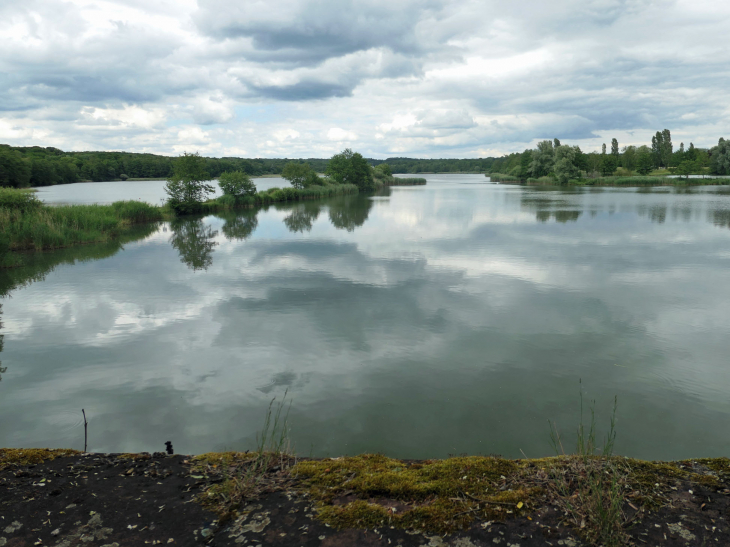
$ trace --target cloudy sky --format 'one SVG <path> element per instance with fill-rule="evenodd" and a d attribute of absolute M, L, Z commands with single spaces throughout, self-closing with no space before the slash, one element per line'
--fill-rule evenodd
<path fill-rule="evenodd" d="M 656 130 L 671 128 L 674 141 L 709 146 L 730 133 L 730 50 L 727 46 L 730 3 L 713 0 L 394 0 L 24 0 L 0 0 L 0 144 L 54 146 L 68 150 L 123 150 L 174 155 L 189 150 L 212 156 L 281 157 L 326 157 L 348 146 L 370 157 L 481 157 L 522 150 L 539 139 L 557 137 L 591 151 L 616 136 L 622 144 L 645 144 Z"/>

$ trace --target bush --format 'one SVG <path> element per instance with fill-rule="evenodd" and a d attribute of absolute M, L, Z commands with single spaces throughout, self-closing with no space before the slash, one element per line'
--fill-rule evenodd
<path fill-rule="evenodd" d="M 614 174 L 615 176 L 624 177 L 630 177 L 635 175 L 635 173 L 629 169 L 622 167 L 618 167 L 615 172 Z"/>
<path fill-rule="evenodd" d="M 234 171 L 230 172 L 225 172 L 220 175 L 218 184 L 225 195 L 233 196 L 235 198 L 240 198 L 246 196 L 252 196 L 256 194 L 256 187 L 249 175 L 241 171 Z"/>
<path fill-rule="evenodd" d="M 27 191 L 8 188 L 0 188 L 0 207 L 23 211 L 28 211 L 38 209 L 42 206 L 42 202 L 38 200 L 34 192 Z"/>

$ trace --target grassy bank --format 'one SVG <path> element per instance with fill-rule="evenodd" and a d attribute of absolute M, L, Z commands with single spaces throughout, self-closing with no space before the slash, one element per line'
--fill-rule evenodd
<path fill-rule="evenodd" d="M 646 176 L 614 176 L 600 177 L 593 179 L 585 179 L 571 180 L 569 185 L 576 186 L 691 186 L 714 185 L 730 185 L 730 178 L 672 178 L 660 175 L 648 175 Z M 522 179 L 516 176 L 497 173 L 489 173 L 485 175 L 495 182 L 524 184 L 531 185 L 558 185 L 557 181 L 552 177 L 547 176 L 543 177 Z"/>
<path fill-rule="evenodd" d="M 16 266 L 20 263 L 9 251 L 49 250 L 84 244 L 112 241 L 118 239 L 136 225 L 175 218 L 175 214 L 166 206 L 154 206 L 143 202 L 129 201 L 116 202 L 110 205 L 77 205 L 47 206 L 36 198 L 33 192 L 13 189 L 0 189 L 0 268 Z M 263 206 L 274 203 L 314 200 L 337 196 L 357 194 L 359 189 L 353 185 L 329 185 L 325 186 L 312 186 L 304 189 L 284 188 L 272 188 L 254 195 L 236 199 L 231 196 L 223 196 L 200 204 L 187 212 L 197 214 L 212 214 L 217 212 Z"/>

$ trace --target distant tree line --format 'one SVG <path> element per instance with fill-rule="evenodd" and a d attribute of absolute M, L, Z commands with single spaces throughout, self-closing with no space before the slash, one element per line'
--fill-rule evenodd
<path fill-rule="evenodd" d="M 0 186 L 22 187 L 35 186 L 45 186 L 83 181 L 94 181 L 125 180 L 129 178 L 154 178 L 165 179 L 174 173 L 175 163 L 181 161 L 179 157 L 170 157 L 157 155 L 121 152 L 67 152 L 51 147 L 12 147 L 0 144 Z M 258 176 L 281 173 L 285 165 L 293 160 L 287 158 L 267 159 L 263 158 L 249 159 L 228 157 L 220 158 L 205 157 L 204 168 L 209 178 L 216 178 L 224 172 L 241 171 L 251 176 Z M 306 159 L 315 172 L 324 172 L 329 159 Z"/>
<path fill-rule="evenodd" d="M 694 174 L 730 175 L 730 141 L 721 138 L 716 146 L 709 149 L 696 148 L 692 142 L 687 148 L 682 142 L 676 150 L 672 144 L 671 132 L 667 129 L 655 132 L 650 145 L 620 147 L 617 138 L 612 139 L 609 150 L 604 142 L 600 152 L 584 152 L 577 146 L 564 145 L 557 139 L 540 141 L 536 148 L 504 156 L 493 161 L 487 173 L 500 173 L 524 180 L 551 177 L 562 183 L 582 177 L 646 175 L 656 170 L 664 170 L 683 176 Z"/>
<path fill-rule="evenodd" d="M 491 157 L 487 158 L 469 159 L 421 159 L 401 157 L 397 157 L 384 160 L 377 160 L 369 159 L 368 162 L 375 167 L 385 162 L 390 167 L 392 174 L 419 173 L 484 173 L 488 172 L 496 158 Z"/>
<path fill-rule="evenodd" d="M 730 174 L 730 144 L 722 138 L 712 149 L 697 149 L 691 142 L 687 148 L 682 142 L 675 151 L 669 129 L 656 132 L 650 145 L 619 147 L 618 139 L 612 139 L 610 151 L 604 143 L 601 152 L 584 152 L 577 146 L 559 150 L 561 144 L 559 140 L 543 141 L 534 149 L 497 158 L 457 159 L 422 159 L 397 157 L 380 160 L 364 158 L 367 163 L 374 167 L 386 164 L 391 173 L 500 173 L 523 179 L 559 175 L 553 170 L 556 165 L 562 177 L 584 172 L 588 177 L 613 175 L 647 174 L 656 169 L 670 169 L 681 175 L 708 173 L 717 175 Z M 20 187 L 53 185 L 85 181 L 125 180 L 129 178 L 169 178 L 175 171 L 175 165 L 181 158 L 149 154 L 121 152 L 67 152 L 51 147 L 12 147 L 0 144 L 0 186 Z M 281 175 L 288 163 L 307 164 L 310 168 L 305 174 L 315 181 L 310 173 L 326 173 L 332 159 L 312 158 L 307 159 L 261 158 L 250 159 L 230 157 L 217 158 L 203 157 L 204 171 L 210 179 L 218 178 L 222 173 L 240 171 L 250 176 Z"/>

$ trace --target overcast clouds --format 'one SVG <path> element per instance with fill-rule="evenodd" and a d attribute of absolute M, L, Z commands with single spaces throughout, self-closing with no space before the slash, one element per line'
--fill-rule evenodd
<path fill-rule="evenodd" d="M 108 1 L 0 0 L 0 144 L 56 146 L 68 150 L 123 150 L 173 154 L 194 150 L 206 155 L 260 157 L 324 157 L 349 146 L 369 157 L 480 157 L 521 150 L 542 138 L 558 137 L 591 151 L 615 136 L 623 144 L 644 144 L 657 129 L 670 128 L 674 141 L 709 146 L 730 135 L 730 50 L 727 46 L 730 4 L 713 0 L 521 0 L 513 1 L 387 0 L 114 0 Z"/>

